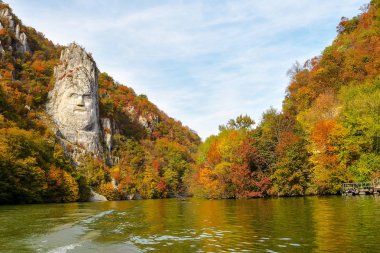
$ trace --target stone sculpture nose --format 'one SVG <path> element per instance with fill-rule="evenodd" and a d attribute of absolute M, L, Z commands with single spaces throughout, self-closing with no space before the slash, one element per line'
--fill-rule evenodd
<path fill-rule="evenodd" d="M 86 105 L 84 103 L 84 95 L 82 95 L 78 97 L 77 107 L 78 106 L 84 107 L 82 106 Z"/>

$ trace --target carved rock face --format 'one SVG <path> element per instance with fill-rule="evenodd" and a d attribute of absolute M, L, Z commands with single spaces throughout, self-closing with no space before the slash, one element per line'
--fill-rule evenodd
<path fill-rule="evenodd" d="M 82 67 L 78 67 L 72 77 L 66 77 L 58 83 L 56 83 L 57 87 L 61 83 L 61 90 L 59 91 L 60 97 L 56 101 L 56 108 L 58 113 L 55 118 L 59 125 L 67 127 L 71 127 L 75 130 L 91 131 L 96 130 L 97 112 L 97 103 L 96 94 L 94 90 L 96 85 L 86 78 L 86 70 Z"/>
<path fill-rule="evenodd" d="M 55 68 L 55 84 L 54 88 L 49 94 L 49 101 L 47 105 L 47 111 L 52 117 L 64 139 L 74 144 L 78 144 L 84 146 L 85 150 L 95 153 L 101 152 L 98 102 L 98 95 L 97 70 L 95 62 L 92 59 L 81 47 L 75 44 L 71 44 L 68 48 L 64 49 L 61 54 L 61 64 Z"/>

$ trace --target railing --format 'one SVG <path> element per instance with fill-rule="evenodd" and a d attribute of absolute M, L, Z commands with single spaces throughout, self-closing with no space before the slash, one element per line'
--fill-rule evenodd
<path fill-rule="evenodd" d="M 343 183 L 342 186 L 342 193 L 345 194 L 367 194 L 374 193 L 378 191 L 380 191 L 380 178 L 375 178 L 377 179 L 372 180 L 372 182 L 363 182 L 347 183 Z"/>

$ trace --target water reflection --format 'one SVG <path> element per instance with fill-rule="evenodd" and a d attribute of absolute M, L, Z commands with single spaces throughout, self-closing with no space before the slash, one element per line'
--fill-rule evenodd
<path fill-rule="evenodd" d="M 380 197 L 366 196 L 364 197 L 335 197 L 321 198 L 317 197 L 277 199 L 233 200 L 203 200 L 189 199 L 184 201 L 174 200 L 154 200 L 95 203 L 83 203 L 17 206 L 0 206 L 0 252 L 156 252 L 356 252 L 380 252 L 380 239 L 376 231 L 380 231 L 380 225 L 377 221 L 380 214 Z"/>

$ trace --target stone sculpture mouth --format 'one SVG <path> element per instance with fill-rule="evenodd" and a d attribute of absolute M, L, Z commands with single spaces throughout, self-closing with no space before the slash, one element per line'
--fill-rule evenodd
<path fill-rule="evenodd" d="M 86 110 L 88 109 L 84 108 L 79 107 L 79 108 L 74 109 L 74 112 L 83 113 L 88 111 Z"/>

